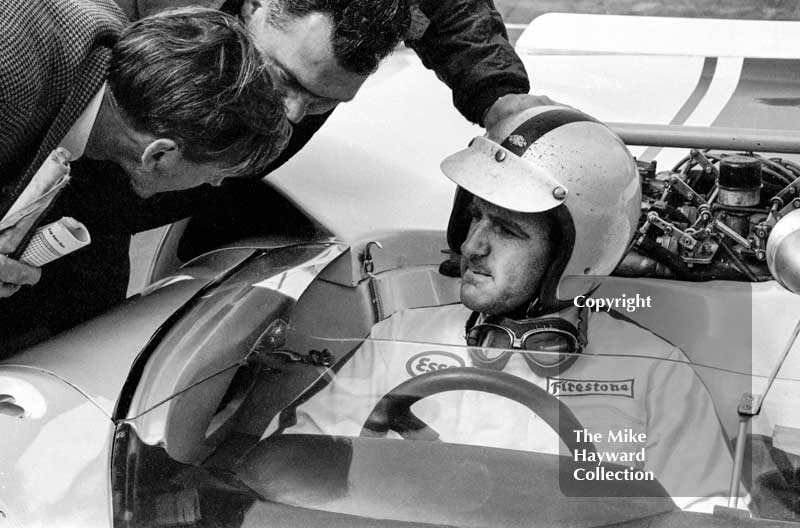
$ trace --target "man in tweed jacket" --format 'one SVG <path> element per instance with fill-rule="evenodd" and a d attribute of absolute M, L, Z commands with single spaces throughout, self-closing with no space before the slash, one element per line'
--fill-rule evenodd
<path fill-rule="evenodd" d="M 4 0 L 0 15 L 0 167 L 0 217 L 14 201 L 46 157 L 57 146 L 67 147 L 72 155 L 72 181 L 46 213 L 43 223 L 70 215 L 86 225 L 92 236 L 92 245 L 45 267 L 38 285 L 18 291 L 20 285 L 37 283 L 40 271 L 0 254 L 0 298 L 0 336 L 0 358 L 20 346 L 61 330 L 91 316 L 124 299 L 124 288 L 108 288 L 109 277 L 127 274 L 127 249 L 134 221 L 129 204 L 164 191 L 185 189 L 205 183 L 218 184 L 223 177 L 261 173 L 287 141 L 288 127 L 280 99 L 242 27 L 234 18 L 209 8 L 172 11 L 144 19 L 124 30 L 125 17 L 111 0 Z"/>

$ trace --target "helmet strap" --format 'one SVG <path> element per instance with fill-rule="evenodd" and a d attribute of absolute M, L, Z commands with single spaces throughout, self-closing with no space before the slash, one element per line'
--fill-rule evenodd
<path fill-rule="evenodd" d="M 471 222 L 471 217 L 469 207 L 472 202 L 474 195 L 461 187 L 457 187 L 452 208 L 447 231 L 447 241 L 451 252 L 460 255 L 462 243 L 466 240 Z"/>
<path fill-rule="evenodd" d="M 554 224 L 559 227 L 552 235 L 557 239 L 554 243 L 554 251 L 555 255 L 542 278 L 535 315 L 539 316 L 550 313 L 559 312 L 572 305 L 572 300 L 558 300 L 558 290 L 565 271 L 573 252 L 575 241 L 575 227 L 571 216 L 566 206 L 562 204 L 553 210 Z"/>

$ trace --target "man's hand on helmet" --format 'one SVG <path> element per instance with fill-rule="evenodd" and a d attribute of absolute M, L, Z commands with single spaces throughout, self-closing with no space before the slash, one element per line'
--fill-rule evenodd
<path fill-rule="evenodd" d="M 521 112 L 526 109 L 538 106 L 547 106 L 551 105 L 568 106 L 552 100 L 548 97 L 544 95 L 522 94 L 508 94 L 498 99 L 489 109 L 486 113 L 484 119 L 484 128 L 489 129 L 504 119 Z"/>

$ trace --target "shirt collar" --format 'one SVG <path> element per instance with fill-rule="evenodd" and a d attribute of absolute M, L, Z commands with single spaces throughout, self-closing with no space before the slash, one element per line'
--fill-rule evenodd
<path fill-rule="evenodd" d="M 59 146 L 63 147 L 71 154 L 70 159 L 73 160 L 79 159 L 83 155 L 101 105 L 106 88 L 106 83 L 103 84 L 98 91 L 61 141 Z"/>

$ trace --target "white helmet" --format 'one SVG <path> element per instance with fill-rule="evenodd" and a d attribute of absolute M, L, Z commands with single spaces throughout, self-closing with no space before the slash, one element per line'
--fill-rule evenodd
<path fill-rule="evenodd" d="M 506 119 L 490 129 L 485 136 L 474 138 L 468 148 L 446 158 L 440 166 L 444 174 L 459 186 L 448 226 L 448 244 L 457 253 L 467 236 L 470 220 L 467 207 L 473 194 L 500 207 L 521 212 L 553 211 L 562 237 L 557 243 L 556 256 L 545 275 L 539 295 L 541 309 L 553 311 L 575 296 L 589 291 L 585 281 L 565 282 L 566 277 L 608 275 L 621 260 L 636 230 L 641 206 L 641 190 L 639 177 L 633 158 L 621 140 L 604 125 L 588 115 L 567 107 L 543 106 L 529 109 Z"/>

